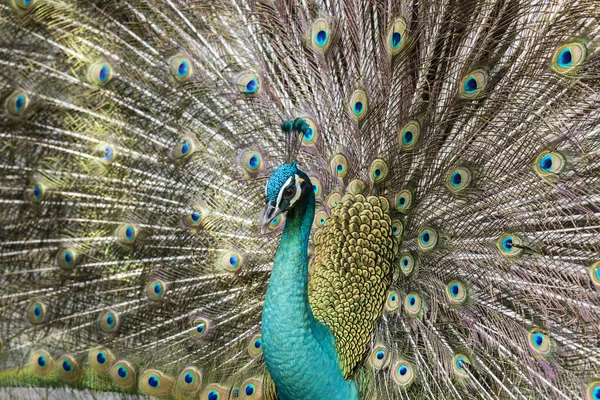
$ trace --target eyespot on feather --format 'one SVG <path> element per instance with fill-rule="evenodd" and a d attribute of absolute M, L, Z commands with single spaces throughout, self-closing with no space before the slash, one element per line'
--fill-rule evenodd
<path fill-rule="evenodd" d="M 419 293 L 415 292 L 410 292 L 412 293 L 407 294 L 405 298 L 404 305 L 406 313 L 410 316 L 414 318 L 420 318 L 423 313 L 423 308 L 422 299 Z"/>
<path fill-rule="evenodd" d="M 202 373 L 198 368 L 190 366 L 186 366 L 180 373 L 177 379 L 177 385 L 179 389 L 186 394 L 190 394 L 195 393 L 199 391 L 202 385 Z"/>
<path fill-rule="evenodd" d="M 52 356 L 45 350 L 42 349 L 31 352 L 29 359 L 29 366 L 32 371 L 37 375 L 42 377 L 47 375 L 53 371 L 53 364 L 54 362 Z"/>
<path fill-rule="evenodd" d="M 330 165 L 331 171 L 333 176 L 343 179 L 346 175 L 348 171 L 348 162 L 346 157 L 342 154 L 338 152 L 330 161 Z"/>
<path fill-rule="evenodd" d="M 115 147 L 111 144 L 106 142 L 100 142 L 96 147 L 95 152 L 99 155 L 98 159 L 101 164 L 107 165 L 111 164 L 117 157 L 117 151 Z"/>
<path fill-rule="evenodd" d="M 386 296 L 386 301 L 384 305 L 385 312 L 386 311 L 391 312 L 395 311 L 399 308 L 400 302 L 400 297 L 397 290 L 393 289 L 389 289 Z"/>
<path fill-rule="evenodd" d="M 33 300 L 28 306 L 26 310 L 26 319 L 33 325 L 39 325 L 44 323 L 48 320 L 49 316 L 49 309 L 48 305 L 40 300 Z"/>
<path fill-rule="evenodd" d="M 416 262 L 415 258 L 410 252 L 406 252 L 401 256 L 400 261 L 400 265 L 402 273 L 406 276 L 410 276 L 413 272 L 415 268 L 416 264 Z"/>
<path fill-rule="evenodd" d="M 363 119 L 367 115 L 368 111 L 368 101 L 366 93 L 362 89 L 358 89 L 353 92 L 348 105 L 350 114 L 354 120 L 359 121 Z"/>
<path fill-rule="evenodd" d="M 550 337 L 541 329 L 535 328 L 528 333 L 528 342 L 529 346 L 535 354 L 540 356 L 544 358 L 549 358 L 553 350 L 554 343 Z"/>
<path fill-rule="evenodd" d="M 107 61 L 103 60 L 99 60 L 89 65 L 87 72 L 87 79 L 92 85 L 97 86 L 102 86 L 107 84 L 113 77 L 113 68 Z"/>
<path fill-rule="evenodd" d="M 566 75 L 576 71 L 585 63 L 587 55 L 587 49 L 585 44 L 581 42 L 575 42 L 561 45 L 555 52 L 552 58 L 551 67 L 555 72 Z"/>
<path fill-rule="evenodd" d="M 446 293 L 449 300 L 451 304 L 457 305 L 461 305 L 465 303 L 467 299 L 467 290 L 465 285 L 461 281 L 457 280 L 452 280 L 446 284 Z"/>
<path fill-rule="evenodd" d="M 310 38 L 310 42 L 313 49 L 323 54 L 327 51 L 331 43 L 331 33 L 329 23 L 326 18 L 320 17 L 315 19 L 311 25 L 308 33 Z"/>
<path fill-rule="evenodd" d="M 198 228 L 202 227 L 202 226 L 205 221 L 207 215 L 207 211 L 202 206 L 198 205 L 193 205 L 190 213 L 184 215 L 182 221 L 185 227 L 192 228 Z"/>
<path fill-rule="evenodd" d="M 313 147 L 316 143 L 319 137 L 319 131 L 316 124 L 312 119 L 308 117 L 304 117 L 307 127 L 303 133 L 302 144 L 304 146 Z"/>
<path fill-rule="evenodd" d="M 260 77 L 256 74 L 252 72 L 246 72 L 239 75 L 236 79 L 236 83 L 239 93 L 243 95 L 252 96 L 256 95 L 260 93 L 261 87 L 261 81 Z"/>
<path fill-rule="evenodd" d="M 253 335 L 249 342 L 248 347 L 248 353 L 253 357 L 257 357 L 261 355 L 262 355 L 263 348 L 262 343 L 262 337 L 260 334 L 256 334 L 254 335 Z"/>
<path fill-rule="evenodd" d="M 174 145 L 170 152 L 171 157 L 177 160 L 187 158 L 196 151 L 196 141 L 194 137 L 188 136 L 184 136 L 179 139 L 178 143 Z"/>
<path fill-rule="evenodd" d="M 119 226 L 115 232 L 116 239 L 118 243 L 125 244 L 129 245 L 135 242 L 138 235 L 138 230 L 134 224 L 128 223 L 124 223 Z"/>
<path fill-rule="evenodd" d="M 161 398 L 169 398 L 174 381 L 172 377 L 164 374 L 160 371 L 153 369 L 147 369 L 139 376 L 138 385 L 141 392 L 146 395 Z"/>
<path fill-rule="evenodd" d="M 55 370 L 58 376 L 62 379 L 67 381 L 71 381 L 75 380 L 79 377 L 80 367 L 77 361 L 72 356 L 67 354 L 68 355 L 63 355 L 56 359 L 56 361 L 54 364 Z"/>
<path fill-rule="evenodd" d="M 404 189 L 397 193 L 394 199 L 396 210 L 402 213 L 408 213 L 412 207 L 413 199 L 413 194 L 412 190 L 408 189 Z"/>
<path fill-rule="evenodd" d="M 365 190 L 367 186 L 365 182 L 360 179 L 353 179 L 348 185 L 347 190 L 349 193 L 356 194 L 361 194 Z"/>
<path fill-rule="evenodd" d="M 438 244 L 439 236 L 436 230 L 431 227 L 426 227 L 419 232 L 417 244 L 420 249 L 425 252 L 434 250 Z"/>
<path fill-rule="evenodd" d="M 31 10 L 37 4 L 38 0 L 12 0 L 11 2 L 14 7 L 15 7 L 17 11 L 21 11 L 22 12 Z"/>
<path fill-rule="evenodd" d="M 169 60 L 169 73 L 176 81 L 183 82 L 190 79 L 193 76 L 194 72 L 193 64 L 189 58 L 183 55 L 176 55 Z"/>
<path fill-rule="evenodd" d="M 406 25 L 405 21 L 401 18 L 396 18 L 391 24 L 388 30 L 386 45 L 386 48 L 389 54 L 393 56 L 397 55 L 405 46 L 406 40 L 405 36 L 406 34 Z"/>
<path fill-rule="evenodd" d="M 600 379 L 596 379 L 588 383 L 586 393 L 586 400 L 600 400 Z"/>
<path fill-rule="evenodd" d="M 109 373 L 110 378 L 113 383 L 123 389 L 131 389 L 135 388 L 137 380 L 136 379 L 136 371 L 132 364 L 125 360 L 117 360 L 111 367 Z"/>
<path fill-rule="evenodd" d="M 26 198 L 30 201 L 34 203 L 40 202 L 44 200 L 48 193 L 48 189 L 45 183 L 40 181 L 36 181 L 31 185 L 29 189 L 26 190 Z"/>
<path fill-rule="evenodd" d="M 229 397 L 229 388 L 214 383 L 207 386 L 204 389 L 201 394 L 200 397 L 201 400 L 227 400 Z"/>
<path fill-rule="evenodd" d="M 470 359 L 466 355 L 458 353 L 453 358 L 453 370 L 457 377 L 462 378 L 468 378 L 469 376 L 466 368 L 471 365 Z"/>
<path fill-rule="evenodd" d="M 373 161 L 370 167 L 369 176 L 372 182 L 376 184 L 383 182 L 387 178 L 389 170 L 387 162 L 379 157 Z"/>
<path fill-rule="evenodd" d="M 421 124 L 417 121 L 414 120 L 409 122 L 405 125 L 399 130 L 399 142 L 401 150 L 408 151 L 415 149 L 419 142 L 420 137 L 421 133 Z"/>
<path fill-rule="evenodd" d="M 78 256 L 76 251 L 72 248 L 66 248 L 59 251 L 56 257 L 56 261 L 59 267 L 63 270 L 67 271 L 71 271 L 77 264 Z"/>
<path fill-rule="evenodd" d="M 488 82 L 488 75 L 486 71 L 482 70 L 475 70 L 463 78 L 460 88 L 460 97 L 467 99 L 474 99 L 479 97 L 485 92 L 486 86 Z"/>
<path fill-rule="evenodd" d="M 501 253 L 506 256 L 513 257 L 519 256 L 522 254 L 523 250 L 522 246 L 523 242 L 520 237 L 514 234 L 505 233 L 499 237 L 496 244 Z"/>
<path fill-rule="evenodd" d="M 315 214 L 313 224 L 314 229 L 315 228 L 319 228 L 324 227 L 329 217 L 329 215 L 324 211 L 319 211 Z"/>
<path fill-rule="evenodd" d="M 370 354 L 368 358 L 368 364 L 373 368 L 378 370 L 384 368 L 388 366 L 391 358 L 388 349 L 384 346 L 380 344 L 374 347 Z"/>
<path fill-rule="evenodd" d="M 391 369 L 392 378 L 395 383 L 401 387 L 407 387 L 411 385 L 414 381 L 415 377 L 415 373 L 413 365 L 409 362 L 405 360 L 401 359 L 396 362 Z"/>
<path fill-rule="evenodd" d="M 598 261 L 591 265 L 589 271 L 592 282 L 596 287 L 598 289 L 600 289 L 600 261 Z"/>
<path fill-rule="evenodd" d="M 472 173 L 468 168 L 464 167 L 459 167 L 452 170 L 447 176 L 446 181 L 446 185 L 449 190 L 454 193 L 458 193 L 469 187 L 471 183 L 472 179 Z"/>
<path fill-rule="evenodd" d="M 567 163 L 565 156 L 559 152 L 555 151 L 551 151 L 545 150 L 540 153 L 536 158 L 533 166 L 535 171 L 539 176 L 543 178 L 556 176 L 560 174 L 566 169 Z"/>
<path fill-rule="evenodd" d="M 262 170 L 263 166 L 263 161 L 262 156 L 259 151 L 250 150 L 242 154 L 241 160 L 241 165 L 247 175 L 251 177 L 255 175 Z"/>
<path fill-rule="evenodd" d="M 263 398 L 262 381 L 262 377 L 261 379 L 255 378 L 249 378 L 244 381 L 240 387 L 239 398 L 245 400 L 259 400 Z"/>
<path fill-rule="evenodd" d="M 20 117 L 26 114 L 29 107 L 30 101 L 29 96 L 25 92 L 21 91 L 14 91 L 5 101 L 5 109 L 9 116 L 14 117 Z"/>
<path fill-rule="evenodd" d="M 121 319 L 119 313 L 111 309 L 107 309 L 100 314 L 99 320 L 99 325 L 102 331 L 109 334 L 115 333 L 119 328 L 121 323 Z"/>
<path fill-rule="evenodd" d="M 333 192 L 328 195 L 327 200 L 327 206 L 331 209 L 332 209 L 338 206 L 342 201 L 342 196 L 337 192 Z"/>
<path fill-rule="evenodd" d="M 152 301 L 157 301 L 161 300 L 165 297 L 168 288 L 165 282 L 159 279 L 153 279 L 146 285 L 145 292 L 147 298 Z"/>
<path fill-rule="evenodd" d="M 210 331 L 212 327 L 211 323 L 209 319 L 203 316 L 196 316 L 192 321 L 192 327 L 191 334 L 194 339 L 201 339 L 206 337 Z"/>
<path fill-rule="evenodd" d="M 237 251 L 233 250 L 224 250 L 221 255 L 219 264 L 225 271 L 232 272 L 239 272 L 242 268 L 244 262 L 244 258 Z"/>
<path fill-rule="evenodd" d="M 401 238 L 404 232 L 404 226 L 402 222 L 398 219 L 393 219 L 391 228 L 393 236 L 399 239 Z"/>
<path fill-rule="evenodd" d="M 115 360 L 113 353 L 108 349 L 104 347 L 98 347 L 93 349 L 88 352 L 88 363 L 90 367 L 94 370 L 99 373 L 109 373 L 111 366 Z"/>

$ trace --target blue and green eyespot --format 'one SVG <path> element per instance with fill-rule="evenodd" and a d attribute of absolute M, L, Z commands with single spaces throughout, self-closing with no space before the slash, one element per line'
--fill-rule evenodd
<path fill-rule="evenodd" d="M 178 81 L 183 82 L 189 79 L 193 76 L 194 70 L 192 62 L 189 58 L 183 55 L 178 55 L 171 58 L 169 62 L 169 72 L 174 79 Z"/>
<path fill-rule="evenodd" d="M 107 333 L 115 333 L 118 329 L 120 325 L 121 321 L 119 313 L 111 309 L 109 309 L 102 312 L 99 318 L 99 323 L 101 330 Z"/>
<path fill-rule="evenodd" d="M 414 318 L 421 318 L 423 310 L 422 305 L 422 300 L 420 295 L 416 292 L 412 292 L 407 294 L 405 298 L 404 305 L 406 313 L 410 316 Z"/>
<path fill-rule="evenodd" d="M 419 248 L 423 251 L 430 251 L 436 248 L 438 244 L 438 234 L 436 230 L 430 227 L 426 227 L 419 232 L 418 240 L 418 244 Z"/>
<path fill-rule="evenodd" d="M 100 373 L 106 373 L 109 371 L 112 364 L 115 358 L 111 351 L 104 347 L 96 347 L 89 351 L 88 356 L 88 363 L 92 369 Z"/>
<path fill-rule="evenodd" d="M 90 83 L 96 86 L 102 86 L 108 83 L 112 79 L 113 75 L 113 69 L 111 65 L 105 60 L 99 60 L 89 65 L 87 73 L 87 78 Z"/>
<path fill-rule="evenodd" d="M 421 126 L 419 122 L 415 120 L 410 121 L 399 130 L 399 143 L 402 150 L 406 151 L 410 151 L 414 149 L 417 145 L 421 134 Z"/>
<path fill-rule="evenodd" d="M 369 174 L 371 181 L 375 184 L 383 182 L 387 178 L 389 170 L 388 165 L 386 161 L 380 158 L 376 158 L 371 164 Z"/>
<path fill-rule="evenodd" d="M 590 267 L 589 271 L 592 282 L 596 287 L 600 289 L 600 261 L 593 263 Z"/>
<path fill-rule="evenodd" d="M 346 176 L 348 167 L 348 162 L 346 157 L 344 154 L 338 153 L 330 159 L 330 166 L 332 174 L 337 177 L 342 179 Z"/>
<path fill-rule="evenodd" d="M 497 246 L 501 253 L 507 256 L 514 257 L 521 255 L 523 251 L 523 242 L 521 238 L 515 234 L 506 233 L 506 234 L 501 235 L 497 241 Z"/>
<path fill-rule="evenodd" d="M 31 324 L 36 325 L 43 324 L 48 319 L 49 309 L 47 305 L 43 302 L 39 300 L 35 300 L 29 304 L 26 310 L 26 318 Z"/>
<path fill-rule="evenodd" d="M 557 151 L 553 151 L 545 150 L 539 154 L 534 162 L 534 169 L 537 174 L 544 178 L 554 177 L 560 174 L 564 171 L 567 166 L 567 161 L 565 156 L 561 153 Z"/>
<path fill-rule="evenodd" d="M 79 374 L 79 365 L 77 361 L 73 357 L 69 355 L 63 355 L 56 360 L 55 367 L 56 371 L 60 378 L 68 381 L 73 380 L 77 378 Z"/>
<path fill-rule="evenodd" d="M 209 319 L 203 316 L 197 316 L 192 322 L 192 326 L 193 328 L 191 332 L 193 338 L 199 339 L 207 336 L 208 332 L 210 331 L 211 325 Z"/>
<path fill-rule="evenodd" d="M 468 168 L 464 167 L 459 167 L 450 171 L 446 179 L 446 185 L 450 191 L 454 193 L 458 193 L 462 191 L 470 186 L 472 180 L 472 176 L 471 172 Z"/>
<path fill-rule="evenodd" d="M 389 364 L 390 358 L 388 349 L 383 345 L 380 344 L 375 346 L 372 350 L 368 359 L 368 364 L 375 369 L 380 369 L 385 367 Z"/>
<path fill-rule="evenodd" d="M 456 354 L 453 358 L 453 369 L 455 374 L 460 378 L 468 378 L 469 376 L 468 368 L 470 367 L 471 363 L 470 359 L 466 355 L 462 354 Z"/>
<path fill-rule="evenodd" d="M 115 232 L 116 239 L 118 243 L 130 245 L 134 243 L 138 235 L 138 228 L 134 225 L 130 223 L 124 223 L 119 226 Z"/>
<path fill-rule="evenodd" d="M 145 292 L 148 299 L 152 301 L 156 301 L 161 300 L 164 298 L 167 291 L 167 286 L 165 282 L 159 279 L 152 279 L 146 286 Z"/>
<path fill-rule="evenodd" d="M 400 297 L 398 291 L 394 289 L 389 289 L 386 296 L 386 301 L 384 305 L 384 309 L 389 312 L 391 312 L 396 311 L 399 307 L 400 301 Z"/>
<path fill-rule="evenodd" d="M 394 219 L 393 218 L 391 227 L 392 233 L 392 235 L 397 238 L 401 238 L 404 232 L 404 227 L 402 222 L 398 219 Z"/>
<path fill-rule="evenodd" d="M 249 354 L 253 357 L 257 357 L 261 355 L 263 347 L 262 338 L 260 334 L 257 334 L 253 335 L 249 342 L 248 346 L 248 350 Z"/>
<path fill-rule="evenodd" d="M 6 111 L 10 116 L 15 117 L 19 117 L 25 114 L 29 106 L 29 96 L 25 92 L 21 91 L 15 91 L 6 99 L 5 103 L 5 107 Z"/>
<path fill-rule="evenodd" d="M 600 400 L 600 379 L 596 379 L 590 382 L 589 382 L 587 386 L 586 397 L 587 400 Z"/>
<path fill-rule="evenodd" d="M 60 268 L 66 271 L 72 270 L 75 266 L 77 262 L 77 253 L 74 249 L 70 248 L 66 248 L 59 251 L 56 258 L 57 263 Z"/>
<path fill-rule="evenodd" d="M 118 386 L 125 389 L 129 389 L 133 387 L 136 383 L 136 371 L 132 364 L 125 360 L 120 360 L 115 362 L 114 362 L 109 371 L 109 375 L 113 383 Z"/>
<path fill-rule="evenodd" d="M 262 170 L 263 166 L 263 159 L 261 153 L 257 151 L 253 150 L 249 150 L 244 153 L 241 158 L 242 167 L 245 171 L 247 175 L 252 176 L 256 175 L 260 171 Z"/>
<path fill-rule="evenodd" d="M 486 71 L 482 70 L 476 70 L 464 77 L 461 83 L 460 96 L 467 99 L 473 99 L 478 97 L 483 94 L 486 88 L 488 81 L 488 75 Z"/>
<path fill-rule="evenodd" d="M 202 376 L 201 372 L 198 368 L 190 366 L 186 366 L 179 374 L 177 380 L 177 384 L 179 389 L 185 393 L 189 394 L 190 393 L 197 392 L 200 388 L 202 384 Z"/>
<path fill-rule="evenodd" d="M 540 356 L 545 358 L 550 356 L 552 352 L 553 348 L 553 343 L 551 339 L 546 333 L 540 329 L 536 328 L 529 332 L 528 337 L 528 342 L 530 347 L 536 355 Z"/>
<path fill-rule="evenodd" d="M 312 119 L 308 117 L 304 117 L 306 124 L 306 128 L 303 132 L 302 144 L 305 146 L 314 146 L 317 141 L 319 136 L 319 132 L 316 123 Z"/>
<path fill-rule="evenodd" d="M 50 354 L 46 350 L 40 349 L 31 352 L 29 359 L 29 366 L 32 371 L 36 374 L 40 376 L 45 376 L 50 373 L 53 369 L 54 361 Z"/>
<path fill-rule="evenodd" d="M 556 72 L 565 75 L 569 75 L 574 72 L 575 72 L 585 63 L 587 55 L 587 48 L 584 42 L 573 42 L 560 46 L 555 52 L 552 59 L 552 69 Z"/>
<path fill-rule="evenodd" d="M 31 10 L 34 7 L 38 0 L 14 0 L 13 3 L 17 10 L 23 12 Z"/>
<path fill-rule="evenodd" d="M 412 190 L 408 189 L 404 189 L 399 192 L 395 195 L 395 200 L 396 210 L 405 213 L 409 212 L 412 207 L 413 199 L 413 194 Z"/>
<path fill-rule="evenodd" d="M 241 254 L 236 251 L 232 250 L 226 250 L 222 252 L 221 259 L 221 265 L 226 271 L 233 272 L 237 272 L 241 270 L 244 260 Z"/>
<path fill-rule="evenodd" d="M 358 89 L 353 92 L 349 102 L 350 113 L 353 118 L 357 121 L 361 120 L 367 115 L 368 111 L 368 102 L 366 93 L 362 89 Z"/>
<path fill-rule="evenodd" d="M 261 82 L 259 76 L 253 72 L 246 72 L 239 75 L 236 81 L 239 92 L 244 95 L 255 95 L 259 93 L 261 88 Z"/>
<path fill-rule="evenodd" d="M 400 265 L 402 273 L 406 276 L 410 276 L 413 272 L 415 268 L 416 262 L 415 258 L 414 257 L 410 252 L 405 252 L 400 258 Z"/>
<path fill-rule="evenodd" d="M 397 55 L 404 47 L 406 42 L 405 38 L 406 30 L 406 25 L 405 21 L 401 18 L 396 18 L 391 24 L 388 30 L 387 39 L 387 50 L 390 55 L 393 56 Z"/>
<path fill-rule="evenodd" d="M 415 377 L 414 369 L 411 363 L 405 360 L 401 359 L 396 362 L 392 368 L 392 378 L 394 382 L 398 385 L 403 388 L 407 387 L 413 382 Z"/>
<path fill-rule="evenodd" d="M 457 305 L 461 305 L 465 303 L 467 299 L 467 290 L 465 285 L 461 281 L 457 280 L 452 280 L 446 284 L 446 293 L 449 300 L 451 304 Z"/>
<path fill-rule="evenodd" d="M 330 45 L 330 35 L 331 35 L 329 23 L 324 17 L 320 17 L 314 20 L 309 31 L 312 47 L 317 51 L 324 54 Z"/>

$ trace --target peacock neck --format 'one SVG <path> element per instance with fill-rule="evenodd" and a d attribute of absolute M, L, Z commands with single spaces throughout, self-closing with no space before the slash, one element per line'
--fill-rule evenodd
<path fill-rule="evenodd" d="M 264 358 L 280 399 L 310 399 L 321 398 L 325 392 L 333 399 L 357 399 L 355 382 L 344 380 L 335 349 L 335 341 L 329 329 L 315 320 L 308 299 L 308 243 L 314 216 L 315 198 L 311 190 L 307 195 L 307 200 L 299 204 L 288 212 L 285 227 L 275 256 L 273 268 L 266 295 L 262 319 L 262 331 Z"/>

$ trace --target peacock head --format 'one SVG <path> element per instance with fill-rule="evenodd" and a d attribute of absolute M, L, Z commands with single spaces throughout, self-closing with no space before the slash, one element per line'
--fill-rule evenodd
<path fill-rule="evenodd" d="M 270 177 L 266 185 L 265 189 L 267 201 L 262 217 L 261 226 L 261 232 L 265 232 L 268 226 L 276 217 L 282 213 L 293 209 L 296 205 L 304 203 L 313 192 L 312 185 L 307 175 L 297 168 L 295 160 L 292 164 L 284 164 L 277 168 Z"/>

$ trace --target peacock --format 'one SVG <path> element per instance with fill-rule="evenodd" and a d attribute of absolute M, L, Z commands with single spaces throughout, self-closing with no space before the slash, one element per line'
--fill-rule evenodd
<path fill-rule="evenodd" d="M 107 398 L 336 400 L 415 399 L 600 399 L 600 4 L 593 0 L 3 0 L 0 4 L 0 398 Z"/>

